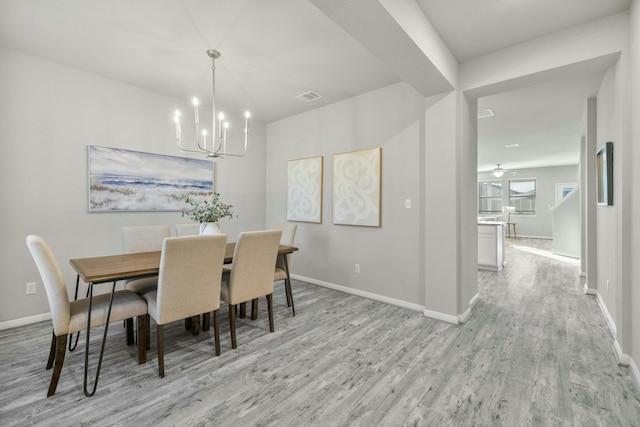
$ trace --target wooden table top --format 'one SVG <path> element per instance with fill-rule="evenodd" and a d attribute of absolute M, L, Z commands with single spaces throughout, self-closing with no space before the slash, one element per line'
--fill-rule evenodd
<path fill-rule="evenodd" d="M 147 252 L 115 255 L 73 259 L 69 261 L 72 267 L 82 279 L 86 283 L 98 283 L 115 281 L 155 275 L 159 274 L 159 269 L 161 254 L 160 250 L 153 252 Z M 225 263 L 232 263 L 235 247 L 235 243 L 227 243 L 225 255 Z M 278 254 L 289 254 L 299 250 L 297 247 L 291 246 L 280 245 Z"/>

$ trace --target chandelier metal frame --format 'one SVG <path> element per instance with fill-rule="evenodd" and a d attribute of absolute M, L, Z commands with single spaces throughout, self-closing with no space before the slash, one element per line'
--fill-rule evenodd
<path fill-rule="evenodd" d="M 200 124 L 198 108 L 199 103 L 198 99 L 194 97 L 192 101 L 194 106 L 194 118 L 196 133 L 196 145 L 199 150 L 194 150 L 185 148 L 182 143 L 182 138 L 180 118 L 181 116 L 180 111 L 176 110 L 174 118 L 176 134 L 176 143 L 181 152 L 191 155 L 204 155 L 210 158 L 222 158 L 226 156 L 235 157 L 241 157 L 245 156 L 248 150 L 249 121 L 250 115 L 249 111 L 245 111 L 244 146 L 244 150 L 240 152 L 227 152 L 227 131 L 229 124 L 225 119 L 224 113 L 220 112 L 217 117 L 216 116 L 215 62 L 221 55 L 219 51 L 212 49 L 205 51 L 212 62 L 212 108 L 213 112 L 212 129 L 212 136 L 211 149 L 207 144 L 207 129 L 200 130 Z M 218 120 L 217 136 L 216 134 L 216 117 Z"/>

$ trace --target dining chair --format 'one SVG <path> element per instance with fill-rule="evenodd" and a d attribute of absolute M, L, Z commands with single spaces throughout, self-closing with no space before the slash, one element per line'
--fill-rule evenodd
<path fill-rule="evenodd" d="M 216 356 L 220 354 L 220 344 L 218 320 L 218 310 L 220 306 L 220 294 L 222 271 L 226 248 L 227 235 L 208 235 L 173 237 L 164 239 L 161 257 L 157 289 L 144 294 L 143 298 L 147 301 L 149 315 L 157 322 L 157 347 L 159 376 L 164 378 L 164 325 L 176 321 L 213 312 L 213 325 Z"/>
<path fill-rule="evenodd" d="M 176 236 L 180 237 L 183 236 L 197 235 L 200 234 L 200 228 L 201 224 L 197 223 L 188 223 L 184 224 L 176 224 L 175 229 L 176 227 Z"/>
<path fill-rule="evenodd" d="M 67 285 L 57 262 L 51 250 L 42 237 L 30 234 L 26 239 L 26 243 L 36 264 L 43 282 L 49 303 L 53 325 L 53 333 L 50 351 L 46 368 L 54 367 L 47 395 L 49 397 L 55 393 L 65 358 L 67 339 L 67 335 L 86 329 L 89 299 L 85 298 L 70 302 L 67 290 Z M 146 324 L 147 305 L 144 299 L 135 293 L 128 290 L 120 290 L 113 293 L 113 301 L 110 308 L 110 301 L 111 294 L 103 294 L 94 296 L 91 303 L 90 321 L 92 327 L 102 326 L 106 324 L 107 316 L 110 309 L 110 323 L 136 317 L 138 321 L 138 336 L 144 338 L 138 340 L 138 364 L 146 363 L 146 352 L 145 339 L 148 328 Z"/>
<path fill-rule="evenodd" d="M 151 226 L 134 226 L 122 227 L 121 231 L 122 239 L 122 249 L 123 253 L 132 253 L 160 251 L 165 238 L 170 237 L 170 227 L 167 225 L 153 225 Z M 146 293 L 156 289 L 157 285 L 157 276 L 153 276 L 137 279 L 133 279 L 125 281 L 124 289 L 130 290 L 142 296 Z M 133 324 L 132 320 L 127 320 L 126 325 L 129 345 L 133 343 Z M 150 342 L 147 342 L 147 348 L 150 348 Z M 185 326 L 190 328 L 190 324 Z"/>
<path fill-rule="evenodd" d="M 284 281 L 287 304 L 292 310 L 292 315 L 295 316 L 295 308 L 293 300 L 292 289 L 290 279 L 286 272 L 291 270 L 291 254 L 280 256 L 277 257 L 274 275 L 274 282 L 280 281 Z M 282 230 L 282 235 L 280 241 L 280 245 L 293 246 L 296 232 L 297 230 L 297 224 L 279 223 L 275 223 L 271 225 L 271 229 Z M 286 258 L 286 266 L 285 263 L 285 256 Z"/>
<path fill-rule="evenodd" d="M 159 251 L 162 249 L 163 242 L 165 238 L 170 237 L 170 227 L 167 225 L 159 225 L 157 226 L 131 226 L 122 228 L 122 243 L 123 253 L 133 253 Z M 130 280 L 125 283 L 125 288 L 142 295 L 156 288 L 157 284 L 157 276 Z"/>
<path fill-rule="evenodd" d="M 282 230 L 264 230 L 263 231 L 243 232 L 238 235 L 233 258 L 233 266 L 228 274 L 223 275 L 221 294 L 221 299 L 229 305 L 229 321 L 231 340 L 233 349 L 237 348 L 235 323 L 236 305 L 255 300 L 265 295 L 267 301 L 270 332 L 274 332 L 273 310 L 272 303 L 274 266 L 276 261 Z M 257 318 L 257 304 L 254 304 L 252 318 Z"/>

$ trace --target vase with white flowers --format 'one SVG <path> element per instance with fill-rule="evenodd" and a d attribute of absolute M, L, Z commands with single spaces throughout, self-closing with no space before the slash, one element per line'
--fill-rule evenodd
<path fill-rule="evenodd" d="M 220 194 L 214 191 L 208 199 L 198 199 L 188 195 L 184 199 L 186 206 L 182 213 L 183 218 L 185 215 L 191 219 L 200 223 L 200 234 L 222 234 L 217 221 L 221 219 L 226 218 L 233 219 L 233 205 L 223 203 L 220 199 Z"/>

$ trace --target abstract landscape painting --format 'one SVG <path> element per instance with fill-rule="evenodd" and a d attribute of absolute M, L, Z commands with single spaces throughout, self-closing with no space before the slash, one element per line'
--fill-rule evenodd
<path fill-rule="evenodd" d="M 96 146 L 89 146 L 89 212 L 135 211 L 181 211 L 184 207 L 183 196 L 191 195 L 197 198 L 210 195 L 213 190 L 213 169 L 212 162 L 208 160 L 193 159 Z"/>

